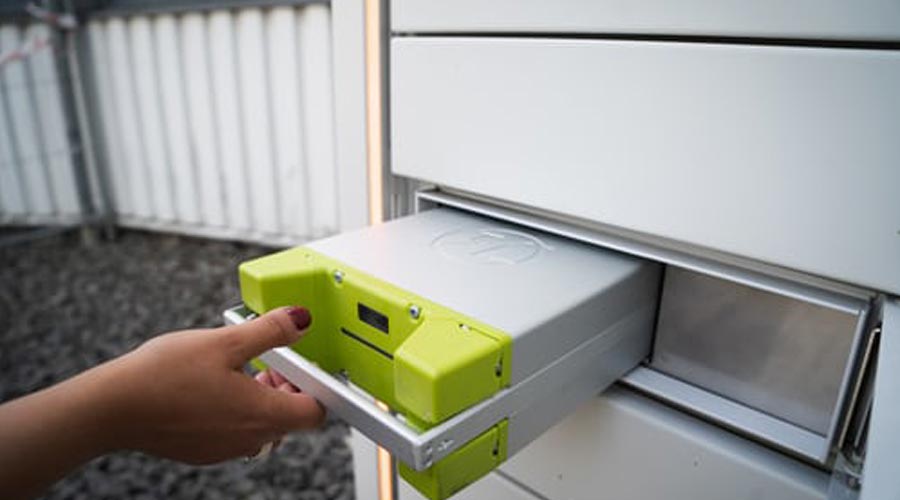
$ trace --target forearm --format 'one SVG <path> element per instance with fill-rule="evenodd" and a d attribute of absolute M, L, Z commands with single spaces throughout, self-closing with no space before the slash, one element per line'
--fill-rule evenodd
<path fill-rule="evenodd" d="M 103 394 L 96 388 L 106 386 L 107 368 L 102 366 L 37 393 L 0 405 L 0 491 L 4 491 L 4 498 L 30 498 L 39 494 L 50 485 L 77 467 L 111 448 L 111 437 L 105 431 L 108 407 Z"/>
<path fill-rule="evenodd" d="M 0 496 L 16 499 L 33 497 L 78 466 L 99 455 L 118 449 L 131 449 L 193 464 L 207 464 L 256 453 L 265 443 L 275 441 L 291 430 L 311 428 L 320 425 L 325 416 L 323 408 L 312 397 L 290 389 L 289 384 L 258 383 L 241 372 L 242 365 L 268 349 L 295 343 L 310 324 L 309 312 L 302 308 L 288 307 L 275 310 L 249 323 L 219 329 L 176 332 L 156 337 L 136 350 L 53 387 L 0 406 Z"/>

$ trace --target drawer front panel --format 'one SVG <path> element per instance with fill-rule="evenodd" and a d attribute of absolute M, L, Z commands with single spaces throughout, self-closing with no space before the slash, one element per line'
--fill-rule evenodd
<path fill-rule="evenodd" d="M 392 166 L 394 173 L 476 193 L 799 270 L 871 288 L 900 293 L 900 200 L 895 191 L 900 182 L 900 142 L 896 137 L 900 121 L 900 51 L 801 48 L 620 41 L 477 38 L 399 37 L 392 40 L 391 99 Z"/>
<path fill-rule="evenodd" d="M 816 470 L 661 405 L 624 391 L 610 390 L 603 396 L 587 404 L 510 460 L 501 470 L 529 488 L 550 499 L 593 499 L 602 491 L 604 498 L 629 499 L 668 498 L 673 499 L 742 499 L 761 498 L 806 499 L 823 498 L 828 476 Z"/>
<path fill-rule="evenodd" d="M 713 0 L 694 0 L 675 2 L 660 0 L 646 0 L 623 2 L 611 0 L 586 1 L 582 0 L 494 0 L 487 2 L 472 0 L 443 1 L 439 0 L 392 0 L 391 5 L 392 30 L 402 32 L 518 32 L 613 33 L 742 36 L 838 39 L 900 39 L 900 4 L 892 0 L 867 0 L 863 2 L 852 2 L 804 0 L 789 2 L 770 0 L 748 2 Z"/>
<path fill-rule="evenodd" d="M 663 498 L 681 500 L 774 498 L 804 500 L 825 498 L 828 476 L 824 473 L 659 404 L 621 389 L 611 389 L 554 427 L 501 467 L 499 474 L 492 474 L 461 491 L 455 498 L 521 500 L 531 498 L 585 500 L 600 498 L 630 500 Z M 400 499 L 419 500 L 423 498 L 405 485 L 400 486 Z"/>

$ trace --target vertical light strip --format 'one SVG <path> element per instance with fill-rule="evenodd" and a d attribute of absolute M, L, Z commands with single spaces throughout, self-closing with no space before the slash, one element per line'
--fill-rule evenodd
<path fill-rule="evenodd" d="M 383 200 L 382 127 L 383 119 L 381 73 L 382 64 L 381 27 L 381 10 L 380 0 L 365 0 L 365 20 L 366 112 L 367 172 L 368 181 L 369 219 L 370 224 L 378 224 L 384 220 Z"/>
<path fill-rule="evenodd" d="M 377 478 L 378 500 L 396 500 L 395 479 L 395 471 L 393 458 L 389 451 L 377 445 L 377 453 L 376 464 Z M 388 405 L 376 400 L 376 405 L 385 412 L 389 411 Z"/>
<path fill-rule="evenodd" d="M 383 118 L 381 73 L 382 69 L 381 20 L 381 0 L 364 0 L 366 119 L 367 167 L 369 210 L 369 223 L 374 225 L 384 221 L 383 200 L 383 167 L 382 130 Z M 377 446 L 377 464 L 378 500 L 392 500 L 396 499 L 394 465 L 392 456 L 386 449 Z M 390 410 L 383 402 L 375 402 L 384 411 Z"/>

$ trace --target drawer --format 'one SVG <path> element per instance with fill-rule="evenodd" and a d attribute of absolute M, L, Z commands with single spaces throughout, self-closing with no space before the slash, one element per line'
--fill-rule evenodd
<path fill-rule="evenodd" d="M 492 474 L 461 492 L 454 500 L 535 500 L 592 500 L 598 498 L 613 498 L 621 500 L 669 499 L 676 500 L 757 499 L 810 500 L 827 498 L 828 474 L 803 464 L 621 388 L 613 387 L 600 397 L 591 400 L 540 437 Z M 401 500 L 421 500 L 421 496 L 401 486 Z"/>
<path fill-rule="evenodd" d="M 665 265 L 652 352 L 646 363 L 623 376 L 622 383 L 650 396 L 801 458 L 828 468 L 834 459 L 834 450 L 846 444 L 849 428 L 858 433 L 861 424 L 852 422 L 853 407 L 866 383 L 864 373 L 872 354 L 880 314 L 870 297 L 847 295 L 795 282 L 783 277 L 725 265 L 650 243 L 631 240 L 571 221 L 558 220 L 432 190 L 418 193 L 419 208 L 451 206 L 580 241 L 634 255 Z"/>
<path fill-rule="evenodd" d="M 649 355 L 658 300 L 661 265 L 534 230 L 448 208 L 440 208 L 355 232 L 347 233 L 244 263 L 239 269 L 244 306 L 226 312 L 226 320 L 236 324 L 255 314 L 288 304 L 304 304 L 314 318 L 308 334 L 297 344 L 267 352 L 260 358 L 373 440 L 391 451 L 400 462 L 400 475 L 430 499 L 446 498 L 494 469 L 566 415 L 639 364 Z M 376 400 L 386 404 L 392 412 L 383 411 Z"/>
<path fill-rule="evenodd" d="M 393 172 L 467 193 L 602 225 L 607 230 L 666 241 L 673 247 L 686 245 L 796 270 L 872 289 L 900 294 L 900 199 L 894 191 L 900 183 L 900 141 L 896 140 L 900 118 L 900 51 L 566 39 L 431 37 L 394 37 L 391 43 L 391 151 Z"/>
<path fill-rule="evenodd" d="M 425 33 L 511 33 L 637 34 L 786 38 L 870 40 L 900 40 L 900 4 L 892 0 L 871 0 L 850 3 L 833 0 L 822 1 L 806 0 L 787 2 L 772 0 L 745 2 L 714 0 L 693 0 L 674 3 L 663 0 L 641 0 L 624 3 L 611 0 L 559 0 L 555 1 L 529 0 L 494 0 L 487 2 L 472 0 L 443 1 L 437 0 L 391 0 L 391 27 L 394 32 Z"/>

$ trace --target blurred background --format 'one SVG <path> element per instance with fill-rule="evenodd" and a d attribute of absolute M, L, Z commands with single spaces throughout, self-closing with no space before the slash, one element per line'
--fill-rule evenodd
<path fill-rule="evenodd" d="M 190 1 L 78 0 L 63 2 L 4 1 L 0 6 L 0 365 L 0 402 L 38 390 L 132 349 L 150 337 L 170 330 L 220 325 L 222 310 L 240 302 L 236 269 L 240 262 L 276 249 L 363 225 L 367 222 L 362 107 L 361 20 L 344 1 Z M 159 498 L 352 499 L 352 466 L 345 425 L 332 419 L 322 431 L 291 436 L 277 453 L 252 467 L 239 462 L 204 468 L 188 467 L 134 453 L 120 453 L 98 459 L 55 486 L 44 498 L 71 499 Z M 335 23 L 332 9 L 351 9 Z"/>

